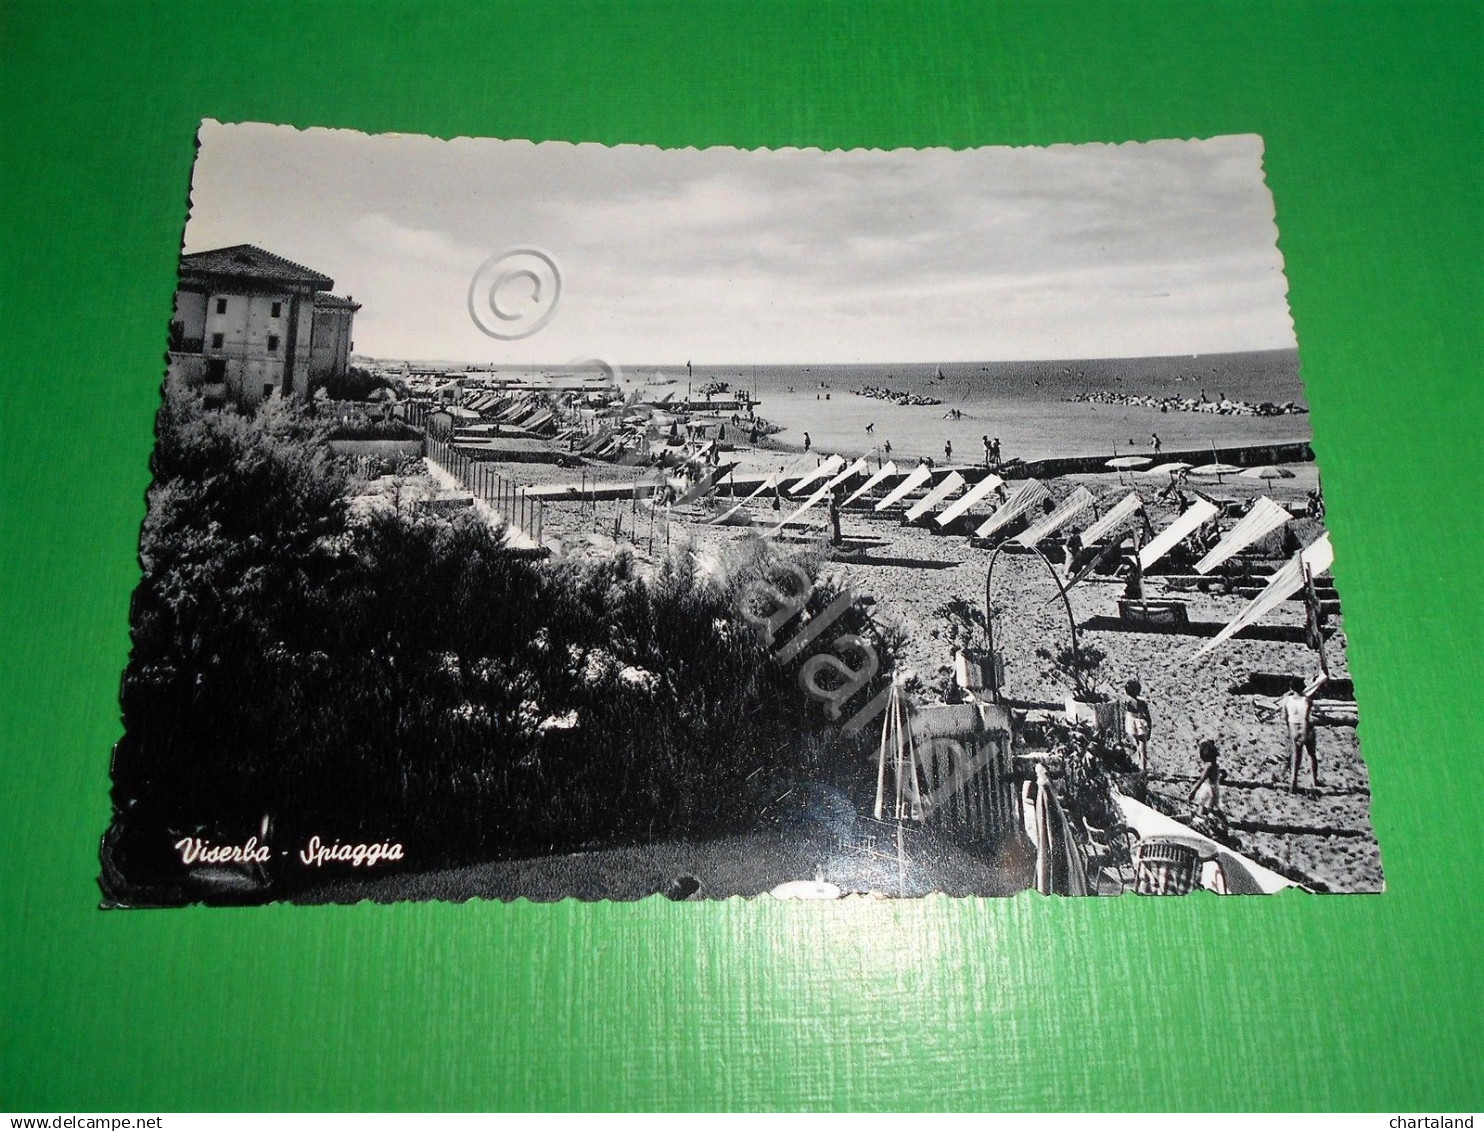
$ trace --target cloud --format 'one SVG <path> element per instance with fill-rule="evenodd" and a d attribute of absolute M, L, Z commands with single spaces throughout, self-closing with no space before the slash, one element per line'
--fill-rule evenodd
<path fill-rule="evenodd" d="M 383 213 L 373 212 L 358 217 L 349 225 L 348 232 L 352 238 L 373 253 L 382 255 L 394 260 L 416 260 L 428 263 L 461 266 L 468 260 L 469 249 L 455 243 L 450 237 L 439 231 L 400 224 Z"/>
<path fill-rule="evenodd" d="M 330 273 L 365 304 L 357 323 L 357 348 L 384 355 L 522 361 L 560 360 L 579 354 L 638 364 L 696 357 L 716 362 L 973 359 L 1199 353 L 1293 344 L 1271 197 L 1261 178 L 1261 140 L 1250 136 L 1194 142 L 881 152 L 690 150 L 385 136 L 259 126 L 218 126 L 203 132 L 187 241 L 254 242 Z M 562 307 L 547 329 L 523 343 L 499 343 L 478 333 L 464 312 L 470 277 L 488 256 L 515 245 L 543 247 L 563 265 Z"/>

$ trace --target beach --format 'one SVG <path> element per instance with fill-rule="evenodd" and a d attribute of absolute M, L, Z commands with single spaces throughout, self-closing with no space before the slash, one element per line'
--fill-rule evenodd
<path fill-rule="evenodd" d="M 1198 743 L 1207 737 L 1218 741 L 1225 778 L 1223 802 L 1235 842 L 1251 857 L 1316 890 L 1381 890 L 1381 860 L 1369 817 L 1369 781 L 1354 727 L 1318 727 L 1317 746 L 1323 786 L 1298 792 L 1288 792 L 1288 742 L 1281 720 L 1263 714 L 1258 694 L 1232 692 L 1256 672 L 1311 676 L 1317 658 L 1302 641 L 1238 637 L 1202 660 L 1192 656 L 1202 638 L 1100 627 L 1116 614 L 1122 583 L 1093 579 L 1072 588 L 1070 599 L 1082 643 L 1106 652 L 1101 679 L 1115 693 L 1128 678 L 1139 678 L 1152 707 L 1149 789 L 1179 809 L 1199 774 Z M 991 550 L 972 545 L 964 536 L 940 534 L 853 506 L 841 518 L 847 553 L 836 553 L 835 575 L 873 605 L 873 615 L 902 629 L 900 664 L 918 702 L 942 702 L 949 686 L 951 624 L 941 608 L 956 597 L 983 606 Z M 548 496 L 546 527 L 554 549 L 606 554 L 622 547 L 651 560 L 687 546 L 710 551 L 769 527 L 778 517 L 766 495 L 745 507 L 756 526 L 707 526 L 704 517 L 731 508 L 731 498 L 710 499 L 703 508 L 654 512 L 629 500 L 563 501 Z M 1064 699 L 1069 687 L 1044 673 L 1035 649 L 1060 647 L 1068 641 L 1066 617 L 1050 578 L 1030 557 L 1002 555 L 995 574 L 996 646 L 1004 654 L 1006 692 L 1018 700 L 1054 705 Z M 1106 507 L 1136 489 L 1156 530 L 1174 520 L 1176 507 L 1156 497 L 1164 479 L 1111 472 L 1063 477 L 1052 485 L 1059 497 L 1083 485 Z M 1293 478 L 1270 482 L 1230 476 L 1202 487 L 1243 504 L 1261 494 L 1296 505 L 1318 481 L 1313 463 L 1287 466 Z M 1187 602 L 1191 621 L 1224 625 L 1249 602 L 1246 595 L 1170 590 L 1164 579 L 1149 577 L 1147 596 L 1177 595 Z M 787 530 L 791 543 L 826 548 L 828 536 L 823 508 L 817 508 Z M 1263 621 L 1264 625 L 1299 630 L 1304 622 L 1304 604 L 1290 600 Z M 1342 629 L 1326 645 L 1331 674 L 1347 679 Z M 754 468 L 771 466 L 765 453 L 743 451 L 738 463 Z M 1322 529 L 1310 519 L 1293 524 L 1305 544 Z M 631 469 L 609 468 L 610 481 L 622 481 Z M 815 461 L 794 457 L 784 463 L 796 470 Z"/>

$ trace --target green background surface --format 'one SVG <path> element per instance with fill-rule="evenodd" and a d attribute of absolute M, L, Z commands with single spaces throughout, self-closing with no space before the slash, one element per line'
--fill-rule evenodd
<path fill-rule="evenodd" d="M 0 798 L 0 1106 L 21 1110 L 502 1107 L 1343 1108 L 1441 1110 L 1480 1106 L 1481 619 L 1481 234 L 1481 6 L 1295 4 L 419 5 L 387 2 L 116 5 L 9 3 L 0 10 L 4 177 L 0 676 L 4 788 Z M 107 773 L 164 344 L 197 122 L 202 117 L 429 133 L 705 146 L 966 146 L 1262 133 L 1325 483 L 1389 890 L 1384 896 L 990 901 L 545 905 L 489 903 L 108 913 L 97 910 L 96 839 L 108 820 Z"/>

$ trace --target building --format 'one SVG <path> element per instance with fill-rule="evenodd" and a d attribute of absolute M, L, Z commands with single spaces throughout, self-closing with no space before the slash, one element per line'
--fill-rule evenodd
<path fill-rule="evenodd" d="M 352 329 L 353 315 L 362 307 L 347 297 L 343 297 L 320 291 L 314 295 L 314 315 L 311 335 L 310 380 L 316 383 L 332 377 L 345 376 L 353 346 Z"/>
<path fill-rule="evenodd" d="M 169 371 L 243 405 L 255 405 L 266 399 L 307 394 L 311 380 L 344 375 L 352 346 L 351 323 L 358 304 L 330 293 L 335 283 L 330 277 L 251 245 L 246 244 L 182 255 L 169 346 Z"/>

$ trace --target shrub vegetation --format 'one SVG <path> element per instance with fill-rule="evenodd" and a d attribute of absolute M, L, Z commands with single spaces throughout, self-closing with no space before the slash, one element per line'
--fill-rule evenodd
<path fill-rule="evenodd" d="M 104 871 L 164 902 L 181 899 L 175 840 L 188 835 L 239 844 L 271 817 L 274 847 L 296 850 L 309 839 L 404 843 L 410 868 L 686 835 L 714 835 L 747 826 L 758 806 L 757 784 L 807 775 L 842 742 L 797 684 L 797 669 L 772 662 L 767 643 L 739 612 L 744 586 L 798 564 L 817 579 L 820 562 L 750 545 L 720 565 L 683 550 L 650 570 L 632 556 L 535 562 L 510 554 L 498 534 L 469 512 L 451 518 L 395 512 L 350 521 L 347 470 L 328 453 L 324 428 L 282 406 L 250 415 L 205 408 L 189 390 L 171 387 L 159 417 L 155 475 L 140 546 L 142 577 L 132 606 L 132 655 L 122 683 L 124 732 L 114 755 L 115 824 Z M 891 644 L 853 607 L 829 633 L 856 632 L 879 642 L 883 669 L 856 702 L 873 695 L 890 671 Z M 816 585 L 803 616 L 826 607 L 836 590 Z M 274 875 L 276 890 L 303 881 L 309 870 L 289 867 Z"/>

